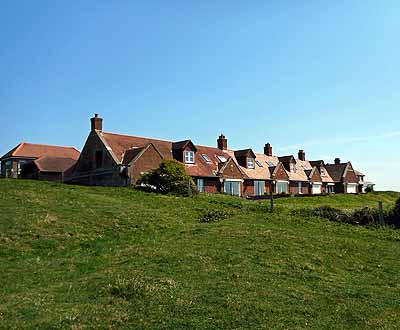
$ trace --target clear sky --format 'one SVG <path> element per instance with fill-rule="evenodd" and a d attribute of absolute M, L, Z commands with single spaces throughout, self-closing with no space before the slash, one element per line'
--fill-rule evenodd
<path fill-rule="evenodd" d="M 304 148 L 308 159 L 323 159 L 330 163 L 336 156 L 345 161 L 351 160 L 354 166 L 377 184 L 377 189 L 400 190 L 400 156 L 399 151 L 400 129 L 400 0 L 276 1 L 210 1 L 160 1 L 14 1 L 2 0 L 0 4 L 0 150 L 1 155 L 22 141 L 50 144 L 71 145 L 81 149 L 90 130 L 89 118 L 96 112 L 104 118 L 104 130 L 114 132 L 174 140 L 191 139 L 197 144 L 216 146 L 216 138 L 222 131 L 228 138 L 229 148 L 236 149 L 250 147 L 262 152 L 264 143 L 271 142 L 277 155 L 297 154 L 298 148 Z"/>

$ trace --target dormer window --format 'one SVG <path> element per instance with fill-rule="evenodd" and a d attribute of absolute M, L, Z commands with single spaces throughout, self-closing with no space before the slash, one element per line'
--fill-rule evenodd
<path fill-rule="evenodd" d="M 292 173 L 296 173 L 296 164 L 292 163 L 290 163 L 290 172 Z"/>
<path fill-rule="evenodd" d="M 184 151 L 184 162 L 189 164 L 193 164 L 195 161 L 194 155 L 194 151 Z"/>
<path fill-rule="evenodd" d="M 254 169 L 255 165 L 254 167 L 254 159 L 252 158 L 247 158 L 247 168 L 250 169 Z"/>
<path fill-rule="evenodd" d="M 325 169 L 321 167 L 320 169 L 320 173 L 321 175 L 325 175 L 326 173 L 325 174 Z"/>

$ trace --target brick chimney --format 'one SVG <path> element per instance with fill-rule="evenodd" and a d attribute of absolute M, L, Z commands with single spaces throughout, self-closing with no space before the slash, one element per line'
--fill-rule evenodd
<path fill-rule="evenodd" d="M 306 155 L 304 150 L 299 150 L 298 155 L 298 159 L 302 161 L 305 161 L 306 159 Z"/>
<path fill-rule="evenodd" d="M 270 158 L 273 154 L 273 152 L 272 147 L 270 143 L 266 143 L 268 144 L 265 144 L 264 149 L 264 153 L 266 156 L 270 156 Z"/>
<path fill-rule="evenodd" d="M 341 159 L 339 158 L 335 158 L 334 163 L 336 164 L 334 165 L 339 165 L 341 163 Z"/>
<path fill-rule="evenodd" d="M 91 131 L 99 130 L 100 132 L 102 129 L 102 123 L 103 119 L 99 117 L 97 113 L 96 113 L 92 119 L 91 117 Z"/>
<path fill-rule="evenodd" d="M 218 139 L 217 141 L 217 145 L 220 150 L 227 150 L 227 145 L 228 141 L 224 135 L 222 134 L 221 134 Z"/>

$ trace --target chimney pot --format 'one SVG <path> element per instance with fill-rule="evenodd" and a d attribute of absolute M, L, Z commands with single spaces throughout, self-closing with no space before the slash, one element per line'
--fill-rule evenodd
<path fill-rule="evenodd" d="M 217 140 L 217 145 L 220 150 L 227 150 L 227 144 L 228 142 L 224 134 L 221 133 L 221 134 Z"/>
<path fill-rule="evenodd" d="M 102 129 L 102 123 L 103 119 L 99 117 L 100 116 L 96 113 L 92 119 L 91 117 L 91 131 L 99 130 L 100 132 Z"/>
<path fill-rule="evenodd" d="M 300 151 L 299 149 L 298 155 L 298 159 L 302 161 L 303 161 L 307 160 L 304 158 L 306 158 L 305 151 L 301 149 Z"/>
<path fill-rule="evenodd" d="M 273 153 L 273 151 L 272 147 L 270 143 L 266 143 L 268 144 L 265 144 L 264 149 L 264 154 L 267 156 L 271 157 Z"/>
<path fill-rule="evenodd" d="M 335 158 L 334 163 L 335 161 L 336 166 L 337 165 L 341 163 L 341 159 L 339 158 Z"/>

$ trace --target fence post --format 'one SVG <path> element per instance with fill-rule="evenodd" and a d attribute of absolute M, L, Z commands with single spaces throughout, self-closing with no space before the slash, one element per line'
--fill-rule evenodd
<path fill-rule="evenodd" d="M 274 209 L 274 200 L 272 191 L 271 190 L 270 197 L 270 212 L 273 213 Z"/>
<path fill-rule="evenodd" d="M 383 202 L 381 201 L 379 201 L 379 217 L 380 225 L 383 225 L 381 226 L 385 225 L 384 219 L 383 208 Z"/>

